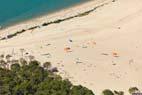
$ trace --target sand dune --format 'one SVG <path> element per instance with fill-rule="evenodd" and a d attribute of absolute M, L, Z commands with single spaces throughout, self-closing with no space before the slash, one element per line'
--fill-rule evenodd
<path fill-rule="evenodd" d="M 142 52 L 141 54 L 142 48 L 142 36 L 141 38 L 142 32 L 142 0 L 117 0 L 114 2 L 110 2 L 110 0 L 107 0 L 108 4 L 98 8 L 94 11 L 88 15 L 71 19 L 58 24 L 49 25 L 49 26 L 36 29 L 32 31 L 27 31 L 19 35 L 7 40 L 0 41 L 0 53 L 10 53 L 15 52 L 15 57 L 20 57 L 21 55 L 19 49 L 24 48 L 26 53 L 28 52 L 36 57 L 39 61 L 52 61 L 53 65 L 58 67 L 61 75 L 65 78 L 69 78 L 74 84 L 81 84 L 91 89 L 98 95 L 100 94 L 102 90 L 108 88 L 116 90 L 120 90 L 125 91 L 126 95 L 128 95 L 128 89 L 132 86 L 138 86 L 141 90 L 142 84 L 142 79 L 141 75 L 142 71 Z M 13 26 L 14 28 L 11 27 L 5 30 L 1 30 L 1 36 L 7 35 L 7 31 L 11 31 L 8 33 L 12 33 L 15 30 L 17 26 Z M 94 7 L 95 5 L 100 4 L 101 0 L 96 3 L 96 0 L 92 1 L 92 2 L 82 6 L 82 8 L 87 7 L 91 4 L 90 7 Z M 22 23 L 19 28 L 23 28 L 25 27 Z M 42 23 L 39 19 L 38 23 Z"/>

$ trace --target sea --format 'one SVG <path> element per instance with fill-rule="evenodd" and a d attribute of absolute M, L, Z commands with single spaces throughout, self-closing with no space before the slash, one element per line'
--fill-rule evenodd
<path fill-rule="evenodd" d="M 0 27 L 4 27 L 17 23 L 21 22 L 25 20 L 28 20 L 32 18 L 47 14 L 49 14 L 56 11 L 56 12 L 62 9 L 67 8 L 80 3 L 86 2 L 88 0 L 0 0 Z"/>

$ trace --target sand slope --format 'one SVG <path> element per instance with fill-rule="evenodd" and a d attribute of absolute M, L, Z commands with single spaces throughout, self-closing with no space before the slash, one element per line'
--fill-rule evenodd
<path fill-rule="evenodd" d="M 142 26 L 141 28 L 142 22 L 142 0 L 117 0 L 116 2 L 112 2 L 104 6 L 97 9 L 97 10 L 86 16 L 82 17 L 75 18 L 58 24 L 51 25 L 47 27 L 43 27 L 39 29 L 35 29 L 34 31 L 28 31 L 22 34 L 11 39 L 0 42 L 0 53 L 12 53 L 13 51 L 16 53 L 15 56 L 20 56 L 20 48 L 24 48 L 28 52 L 29 52 L 41 61 L 51 61 L 54 66 L 58 66 L 61 75 L 68 78 L 75 84 L 81 84 L 91 89 L 98 95 L 100 94 L 102 90 L 108 88 L 118 90 L 122 90 L 126 92 L 126 95 L 128 95 L 127 91 L 129 87 L 133 86 L 142 87 L 142 75 L 141 77 L 142 69 L 142 52 L 141 54 L 142 48 Z"/>

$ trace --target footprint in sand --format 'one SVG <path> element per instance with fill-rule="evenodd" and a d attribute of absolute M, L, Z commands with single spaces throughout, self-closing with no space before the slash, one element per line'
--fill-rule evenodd
<path fill-rule="evenodd" d="M 40 54 L 42 55 L 48 57 L 46 58 L 51 58 L 52 57 L 50 53 L 46 53 L 48 54 Z"/>
<path fill-rule="evenodd" d="M 110 54 L 105 53 L 101 53 L 101 55 L 109 56 L 108 55 Z"/>
<path fill-rule="evenodd" d="M 132 58 L 130 61 L 129 59 L 129 64 L 133 64 L 134 62 L 134 60 Z"/>
<path fill-rule="evenodd" d="M 84 62 L 81 62 L 79 58 L 76 58 L 76 64 L 82 63 Z"/>

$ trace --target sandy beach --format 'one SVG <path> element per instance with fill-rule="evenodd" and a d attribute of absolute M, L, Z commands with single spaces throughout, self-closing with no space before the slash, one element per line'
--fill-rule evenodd
<path fill-rule="evenodd" d="M 1 40 L 0 43 L 0 54 L 9 54 L 13 55 L 13 58 L 17 58 L 21 57 L 21 49 L 24 49 L 24 53 L 28 53 L 36 57 L 39 61 L 44 62 L 49 61 L 55 66 L 59 68 L 59 74 L 65 78 L 69 78 L 74 84 L 80 84 L 87 87 L 92 90 L 93 90 L 96 95 L 100 95 L 101 91 L 105 89 L 120 90 L 124 91 L 125 95 L 129 95 L 127 90 L 131 87 L 137 87 L 142 90 L 142 79 L 141 75 L 142 71 L 142 52 L 141 54 L 142 48 L 142 26 L 142 0 L 116 0 L 115 2 L 111 2 L 114 0 L 92 0 L 92 1 L 63 10 L 47 16 L 45 16 L 20 23 L 2 30 L 0 30 L 0 38 L 5 37 L 10 34 L 12 34 L 23 29 L 27 29 L 33 26 L 37 25 L 41 25 L 45 22 L 53 21 L 60 18 L 66 18 L 75 15 L 79 14 L 97 7 L 97 9 L 93 11 L 86 15 L 82 16 L 75 17 L 57 24 L 53 24 L 46 26 L 41 26 L 32 30 L 28 30 L 20 34 L 9 39 Z"/>

